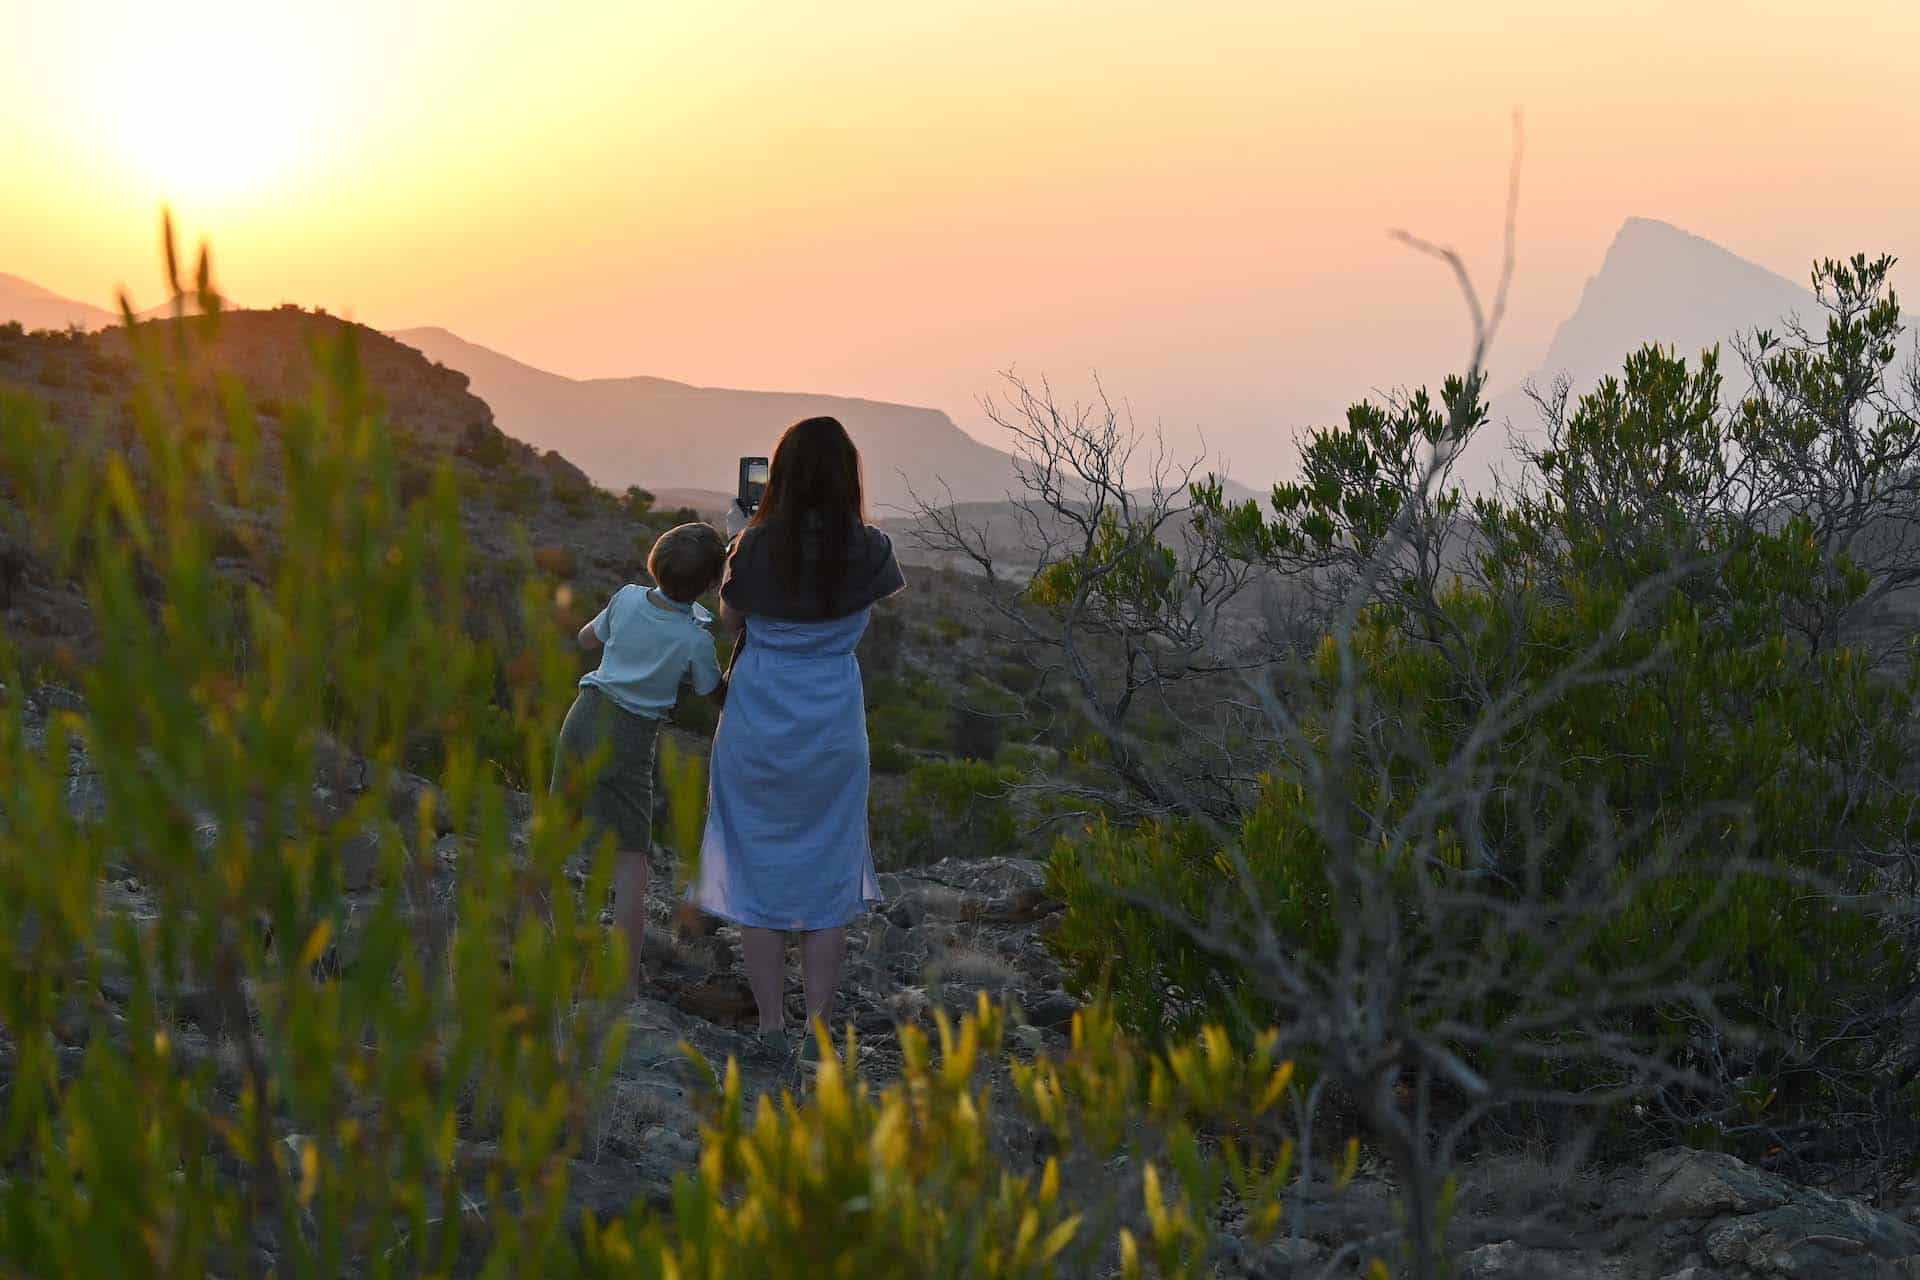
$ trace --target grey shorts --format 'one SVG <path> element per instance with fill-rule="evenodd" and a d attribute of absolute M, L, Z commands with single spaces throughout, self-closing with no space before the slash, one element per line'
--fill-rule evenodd
<path fill-rule="evenodd" d="M 650 851 L 655 752 L 661 721 L 624 710 L 591 684 L 581 688 L 562 725 L 554 758 L 550 791 L 559 794 L 575 791 L 582 813 L 592 827 L 595 840 L 610 832 L 621 850 Z M 599 772 L 587 783 L 587 764 L 603 746 L 607 747 Z"/>

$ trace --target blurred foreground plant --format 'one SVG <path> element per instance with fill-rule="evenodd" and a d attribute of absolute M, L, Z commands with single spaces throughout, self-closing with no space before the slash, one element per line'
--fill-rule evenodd
<path fill-rule="evenodd" d="M 402 500 L 393 444 L 345 337 L 316 344 L 314 392 L 264 436 L 240 386 L 211 368 L 203 347 L 220 320 L 203 254 L 197 286 L 205 315 L 126 327 L 141 372 L 129 448 L 48 424 L 31 398 L 0 392 L 0 452 L 7 486 L 61 571 L 84 585 L 104 656 L 79 676 L 79 704 L 30 732 L 22 688 L 10 674 L 0 728 L 0 1018 L 8 1082 L 1 1133 L 0 1268 L 44 1275 L 439 1273 L 484 1261 L 505 1273 L 532 1273 L 566 1250 L 565 1169 L 593 1091 L 619 1047 L 607 1017 L 620 963 L 561 871 L 579 832 L 538 797 L 524 854 L 511 847 L 506 800 L 472 750 L 474 674 L 492 658 L 463 628 L 466 563 L 456 495 L 445 467 L 425 495 Z M 544 646 L 513 709 L 530 760 L 541 760 L 568 680 L 563 655 Z M 404 787 L 396 770 L 409 740 L 426 731 L 448 742 L 440 788 Z M 99 820 L 78 821 L 66 801 L 76 751 L 101 781 Z M 247 572 L 226 573 L 214 563 L 222 537 L 249 550 Z M 603 897 L 608 868 L 594 864 L 586 901 Z"/>
<path fill-rule="evenodd" d="M 903 1076 L 878 1090 L 858 1076 L 853 1032 L 838 1052 L 823 1038 L 820 1071 L 806 1099 L 761 1095 L 750 1111 L 737 1065 L 711 1077 L 714 1110 L 698 1172 L 679 1181 L 671 1219 L 643 1214 L 587 1230 L 588 1263 L 615 1275 L 705 1277 L 1011 1278 L 1117 1272 L 1123 1276 L 1201 1277 L 1217 1265 L 1221 1211 L 1230 1203 L 1240 1216 L 1240 1235 L 1262 1241 L 1280 1226 L 1282 1193 L 1291 1185 L 1293 1146 L 1279 1120 L 1294 1070 L 1273 1057 L 1273 1036 L 1251 1054 L 1237 1051 L 1220 1031 L 1159 1054 L 1126 1039 L 1105 1009 L 1095 1005 L 1075 1016 L 1071 1048 L 1061 1057 L 1004 1063 L 1004 1015 L 981 994 L 975 1012 L 956 1022 L 937 1014 L 938 1054 L 918 1028 L 902 1029 Z M 1038 1134 L 1034 1173 L 1014 1173 L 1003 1149 L 1009 1126 Z"/>

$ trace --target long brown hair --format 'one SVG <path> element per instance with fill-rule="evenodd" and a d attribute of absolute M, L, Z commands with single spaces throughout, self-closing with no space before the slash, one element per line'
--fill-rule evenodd
<path fill-rule="evenodd" d="M 773 561 L 795 587 L 810 586 L 818 595 L 822 613 L 830 617 L 850 558 L 850 546 L 857 527 L 866 522 L 860 454 L 840 421 L 828 415 L 798 420 L 783 433 L 772 456 L 766 487 L 750 527 L 765 527 L 762 536 L 774 537 Z"/>

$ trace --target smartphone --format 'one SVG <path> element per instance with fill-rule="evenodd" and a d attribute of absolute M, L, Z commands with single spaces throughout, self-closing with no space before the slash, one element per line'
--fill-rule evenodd
<path fill-rule="evenodd" d="M 765 489 L 769 472 L 769 460 L 765 457 L 741 457 L 739 463 L 738 499 L 740 506 L 745 512 L 752 513 L 756 511 Z"/>

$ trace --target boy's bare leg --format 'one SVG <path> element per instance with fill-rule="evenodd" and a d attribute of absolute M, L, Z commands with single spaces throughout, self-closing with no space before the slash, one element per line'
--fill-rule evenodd
<path fill-rule="evenodd" d="M 649 859 L 644 851 L 620 850 L 617 854 L 613 883 L 616 922 L 626 936 L 630 982 L 641 987 L 647 981 L 643 965 L 645 931 L 647 924 L 647 893 L 650 877 Z"/>
<path fill-rule="evenodd" d="M 784 1000 L 785 936 L 777 930 L 743 926 L 741 931 L 743 962 L 759 1014 L 759 1030 L 763 1033 L 784 1031 Z"/>
<path fill-rule="evenodd" d="M 806 999 L 809 1037 L 813 1035 L 813 1021 L 829 1022 L 839 984 L 846 946 L 846 931 L 844 927 L 804 932 L 800 941 L 802 973 Z"/>

